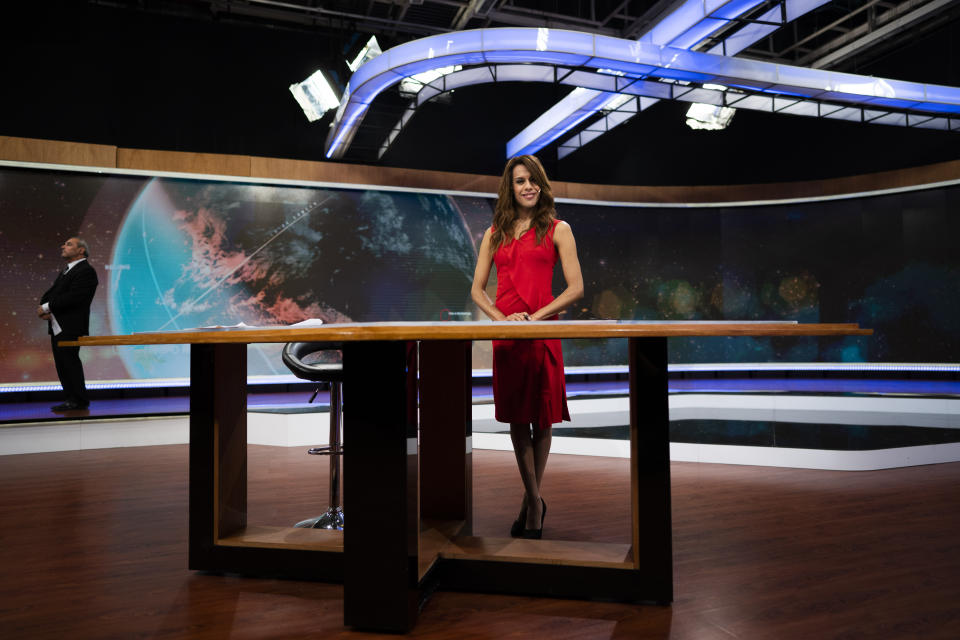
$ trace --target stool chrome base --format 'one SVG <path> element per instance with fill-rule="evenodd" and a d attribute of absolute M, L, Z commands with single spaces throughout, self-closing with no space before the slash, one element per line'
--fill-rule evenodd
<path fill-rule="evenodd" d="M 311 528 L 333 530 L 342 530 L 344 526 L 344 517 L 342 507 L 331 507 L 322 515 L 299 522 L 293 526 L 300 528 Z"/>

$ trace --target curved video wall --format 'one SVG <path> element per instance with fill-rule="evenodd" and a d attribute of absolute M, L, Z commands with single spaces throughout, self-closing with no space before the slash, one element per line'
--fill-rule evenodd
<path fill-rule="evenodd" d="M 62 267 L 59 246 L 71 234 L 86 238 L 101 281 L 90 320 L 92 334 L 174 330 L 216 325 L 288 325 L 313 317 L 326 322 L 483 319 L 468 296 L 478 243 L 492 216 L 493 197 L 429 191 L 277 184 L 7 167 L 0 168 L 0 245 L 5 262 L 0 307 L 5 322 L 0 337 L 0 384 L 38 384 L 56 380 L 45 324 L 34 316 L 37 302 Z M 586 285 L 585 299 L 565 316 L 570 319 L 793 320 L 804 322 L 856 322 L 875 329 L 875 336 L 824 339 L 706 338 L 670 341 L 672 363 L 772 362 L 959 362 L 960 350 L 952 336 L 960 317 L 957 295 L 960 186 L 949 185 L 887 194 L 813 201 L 713 206 L 675 206 L 558 202 L 558 212 L 574 229 Z M 163 379 L 188 376 L 187 347 L 84 348 L 83 353 L 88 380 Z M 626 346 L 618 341 L 577 340 L 564 344 L 567 365 L 614 365 L 626 362 Z M 277 345 L 255 345 L 249 356 L 249 375 L 286 375 Z M 477 349 L 474 367 L 489 368 L 488 350 Z M 554 291 L 563 287 L 558 268 Z"/>

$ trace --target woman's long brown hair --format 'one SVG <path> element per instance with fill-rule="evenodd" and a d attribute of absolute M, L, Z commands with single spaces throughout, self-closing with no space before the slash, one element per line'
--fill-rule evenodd
<path fill-rule="evenodd" d="M 499 187 L 492 225 L 493 231 L 491 238 L 491 252 L 495 252 L 501 245 L 509 243 L 515 222 L 519 217 L 518 209 L 513 190 L 513 172 L 516 165 L 523 164 L 530 173 L 530 180 L 540 188 L 540 194 L 531 224 L 536 230 L 537 245 L 542 242 L 556 216 L 551 187 L 545 172 L 540 162 L 535 156 L 521 155 L 510 159 L 505 168 Z"/>

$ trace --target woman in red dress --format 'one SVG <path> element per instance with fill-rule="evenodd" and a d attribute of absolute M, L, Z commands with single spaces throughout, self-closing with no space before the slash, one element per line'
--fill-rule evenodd
<path fill-rule="evenodd" d="M 509 159 L 501 181 L 492 226 L 484 232 L 471 292 L 473 301 L 494 321 L 528 321 L 551 320 L 583 296 L 583 283 L 573 235 L 568 223 L 557 220 L 549 182 L 537 157 L 526 155 Z M 552 440 L 551 424 L 570 419 L 566 402 L 562 353 L 559 339 L 544 340 L 493 340 L 493 388 L 497 421 L 510 423 L 510 433 L 524 490 L 520 514 L 511 528 L 512 537 L 541 538 L 546 505 L 540 495 L 540 488 Z M 551 292 L 554 267 L 559 257 L 566 285 L 564 291 L 554 299 Z M 492 302 L 485 290 L 493 264 L 497 273 L 496 303 Z"/>

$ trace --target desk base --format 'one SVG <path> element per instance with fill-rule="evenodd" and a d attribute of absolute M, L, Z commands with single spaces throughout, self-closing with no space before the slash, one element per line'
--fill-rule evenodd
<path fill-rule="evenodd" d="M 445 589 L 664 604 L 672 601 L 672 579 L 666 337 L 629 338 L 631 369 L 631 507 L 633 518 L 630 545 L 472 537 L 472 481 L 470 403 L 470 346 L 468 341 L 357 341 L 344 344 L 344 384 L 351 398 L 345 412 L 345 494 L 351 506 L 351 524 L 346 532 L 277 527 L 248 527 L 246 520 L 246 344 L 196 344 L 191 349 L 190 569 L 344 583 L 344 624 L 359 630 L 402 633 L 412 629 L 424 599 L 435 589 Z"/>

